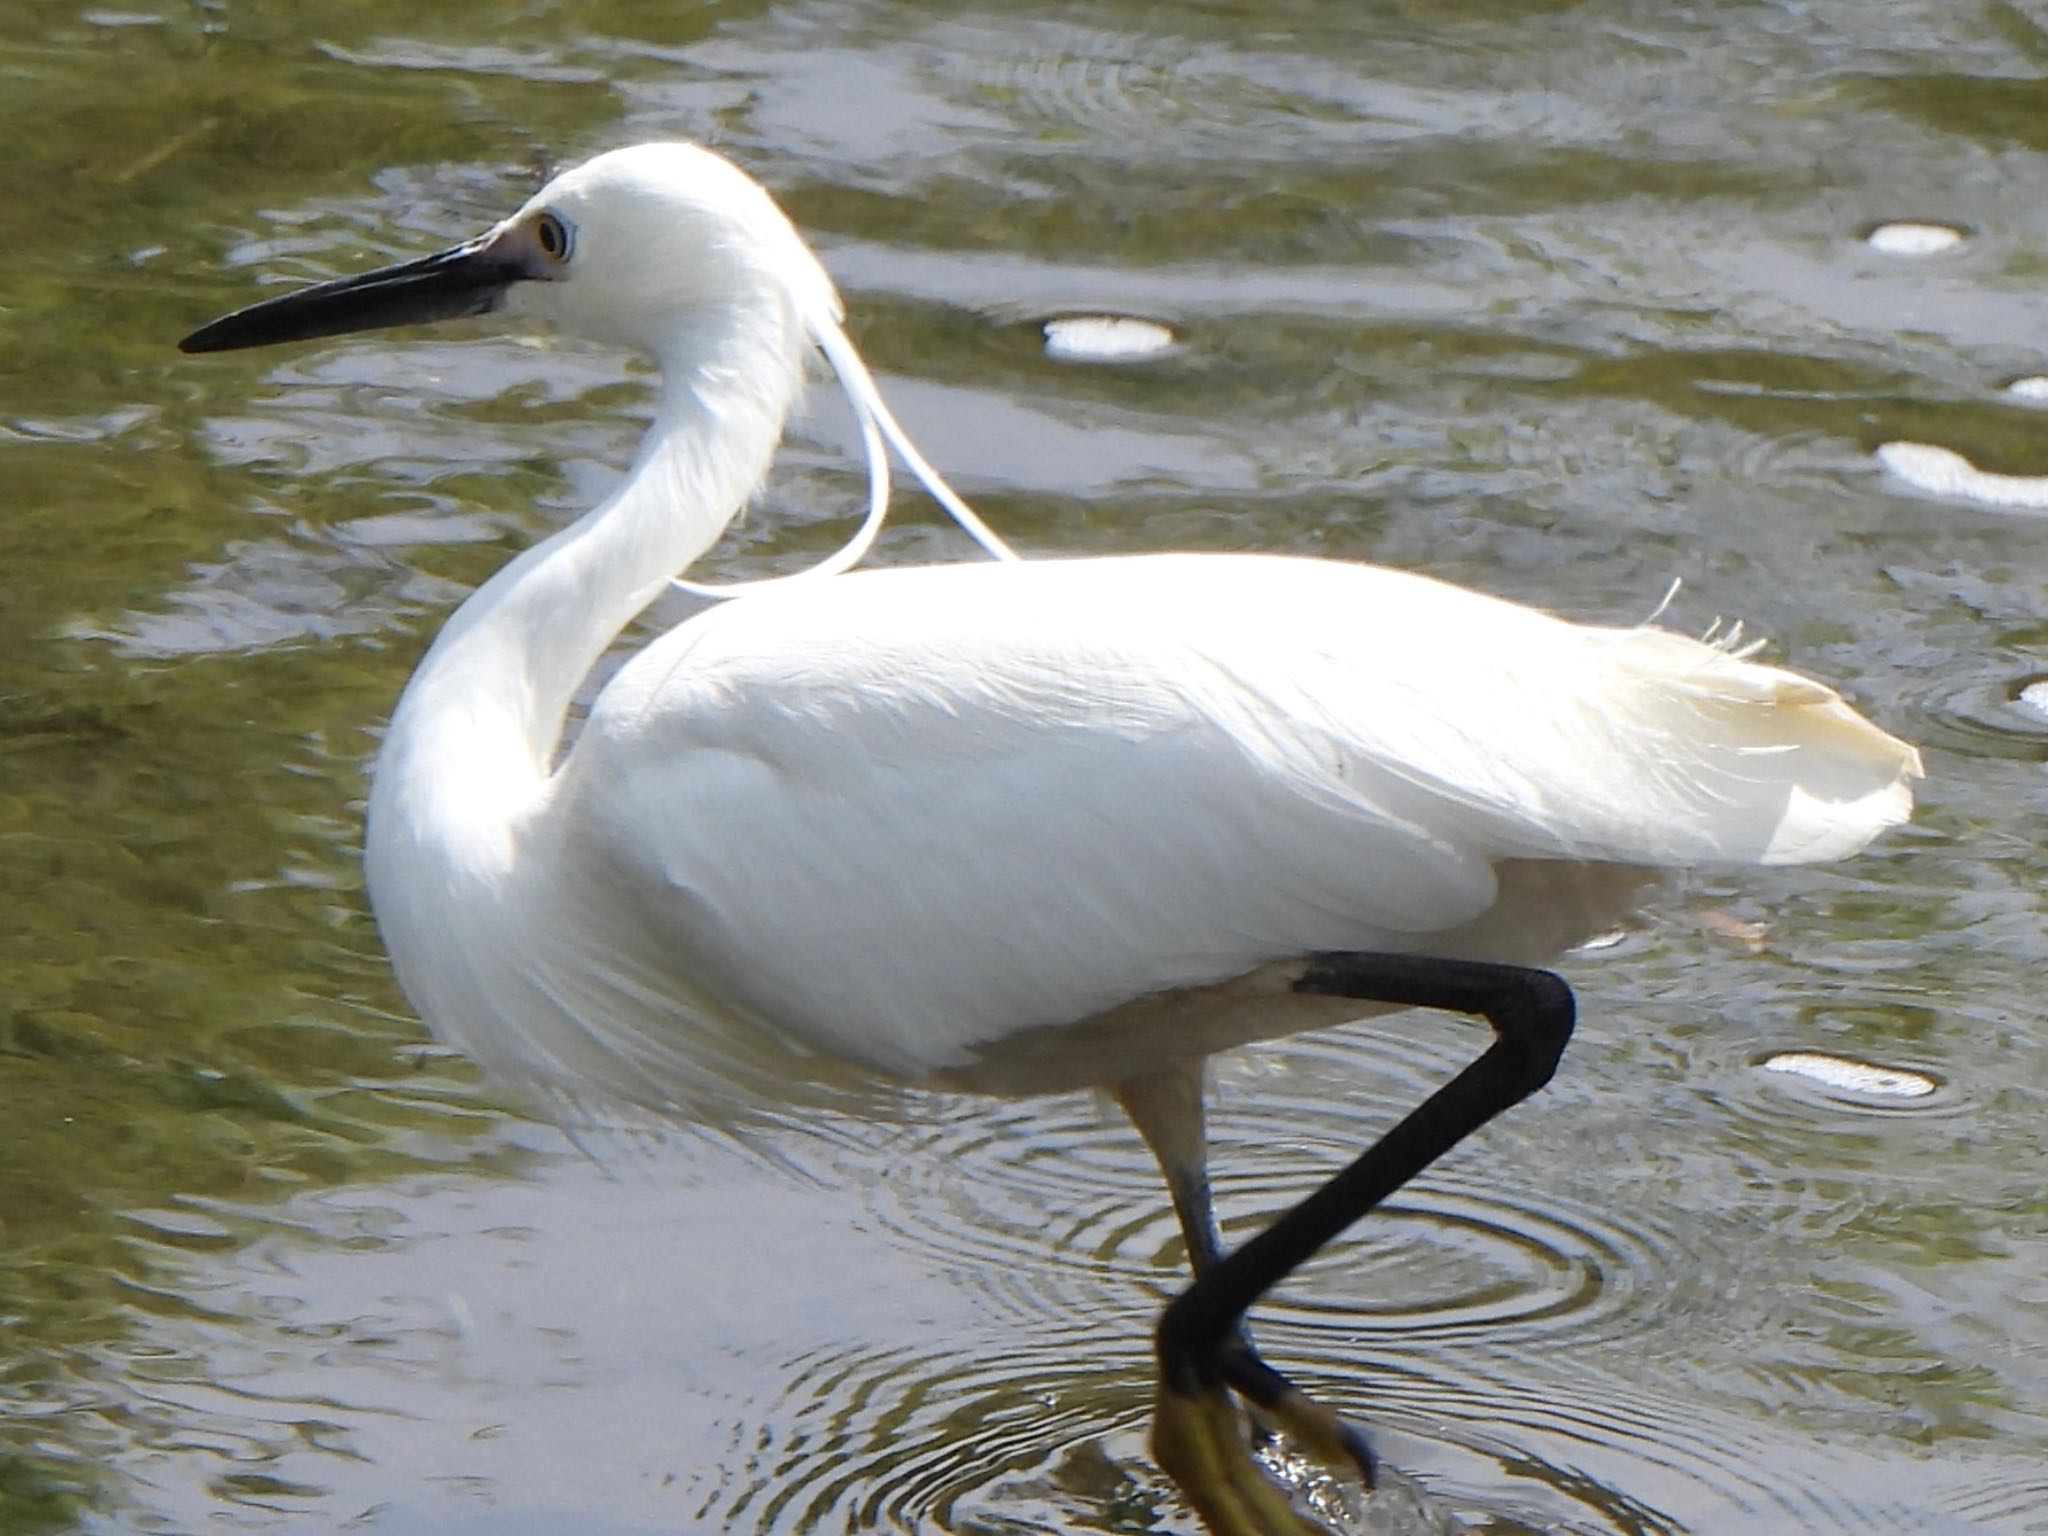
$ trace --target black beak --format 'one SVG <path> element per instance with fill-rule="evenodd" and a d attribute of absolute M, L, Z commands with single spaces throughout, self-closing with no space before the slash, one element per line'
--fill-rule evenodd
<path fill-rule="evenodd" d="M 180 350 L 189 354 L 224 351 L 488 313 L 502 303 L 506 289 L 520 279 L 541 276 L 533 256 L 511 230 L 499 230 L 433 255 L 354 276 L 328 281 L 251 305 L 204 325 L 179 342 Z"/>

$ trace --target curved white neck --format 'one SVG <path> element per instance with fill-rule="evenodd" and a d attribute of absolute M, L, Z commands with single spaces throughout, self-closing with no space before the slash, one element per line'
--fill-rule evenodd
<path fill-rule="evenodd" d="M 415 837 L 427 832 L 421 820 L 466 822 L 474 831 L 509 816 L 543 789 L 558 755 L 564 720 L 576 690 L 602 652 L 667 583 L 708 549 L 764 477 L 801 384 L 808 342 L 786 299 L 765 292 L 756 306 L 674 329 L 656 348 L 664 377 L 657 416 L 625 480 L 610 498 L 563 531 L 521 554 L 474 593 L 448 621 L 414 674 L 392 720 L 378 765 L 371 820 L 404 801 Z"/>

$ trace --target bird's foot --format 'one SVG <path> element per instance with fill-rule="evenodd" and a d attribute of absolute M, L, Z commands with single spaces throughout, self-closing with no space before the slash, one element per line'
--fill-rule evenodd
<path fill-rule="evenodd" d="M 1188 1393 L 1162 1380 L 1156 1405 L 1152 1439 L 1153 1453 L 1213 1536 L 1330 1536 L 1296 1511 L 1288 1496 L 1258 1467 L 1234 1400 L 1222 1386 L 1205 1386 Z"/>
<path fill-rule="evenodd" d="M 1300 1389 L 1292 1381 L 1271 1367 L 1241 1338 L 1223 1352 L 1218 1364 L 1224 1379 L 1251 1407 L 1256 1421 L 1269 1432 L 1286 1436 L 1302 1451 L 1338 1475 L 1359 1480 L 1368 1492 L 1376 1485 L 1377 1460 L 1364 1433 Z"/>
<path fill-rule="evenodd" d="M 1162 1372 L 1152 1435 L 1153 1453 L 1214 1536 L 1329 1536 L 1329 1530 L 1303 1513 L 1287 1490 L 1268 1476 L 1254 1452 L 1255 1439 L 1232 1393 L 1244 1398 L 1259 1437 L 1281 1436 L 1339 1477 L 1372 1488 L 1375 1471 L 1374 1457 L 1363 1435 L 1293 1385 L 1240 1342 L 1222 1352 L 1215 1373 Z"/>

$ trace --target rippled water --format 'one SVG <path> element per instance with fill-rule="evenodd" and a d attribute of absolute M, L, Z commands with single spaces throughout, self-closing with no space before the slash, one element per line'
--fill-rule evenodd
<path fill-rule="evenodd" d="M 1586 1020 L 1556 1084 L 1415 1186 L 1257 1314 L 1267 1352 L 1372 1431 L 1403 1482 L 1386 1528 L 1581 1533 L 2048 1532 L 2048 1125 L 2041 830 L 2048 522 L 1881 466 L 1885 443 L 1931 444 L 1994 476 L 2048 474 L 2038 403 L 2007 386 L 2048 371 L 2048 30 L 1999 3 L 1025 6 L 871 4 L 71 6 L 0 9 L 0 112 L 17 192 L 0 279 L 0 748 L 0 911 L 0 1530 L 1143 1532 L 1191 1525 L 1145 1453 L 1148 1324 L 1179 1263 L 1172 1223 L 1134 1135 L 1090 1101 L 918 1101 L 901 1124 L 818 1119 L 744 1148 L 685 1134 L 577 1149 L 488 1096 L 413 1023 L 383 967 L 356 875 L 363 766 L 413 656 L 464 589 L 611 483 L 648 408 L 644 373 L 598 349 L 451 331 L 198 362 L 170 350 L 179 333 L 274 281 L 327 275 L 467 232 L 519 200 L 545 162 L 660 133 L 709 137 L 775 186 L 846 289 L 857 334 L 908 425 L 1005 533 L 1029 550 L 1273 547 L 1416 567 L 1592 620 L 1640 618 L 1682 577 L 1670 624 L 1740 617 L 1929 753 L 1925 806 L 1912 828 L 1842 868 L 1696 877 L 1616 943 L 1570 961 Z M 1474 1025 L 1393 1018 L 1267 1048 L 1218 1069 L 1217 1182 L 1232 1235 L 1302 1192 L 1481 1044 Z M 763 574 L 831 546 L 861 486 L 851 427 L 823 400 L 713 574 Z M 1124 363 L 1046 356 L 1043 323 L 1073 313 L 1165 324 L 1176 345 Z M 1922 1075 L 1934 1090 L 1906 1097 L 1771 1068 L 1796 1052 Z M 885 539 L 884 559 L 953 558 L 960 542 L 915 501 Z M 1944 225 L 1962 240 L 1917 256 L 1870 237 L 1889 224 Z"/>

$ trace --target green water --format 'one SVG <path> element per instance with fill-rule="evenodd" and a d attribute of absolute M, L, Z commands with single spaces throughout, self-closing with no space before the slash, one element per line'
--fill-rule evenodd
<path fill-rule="evenodd" d="M 1267 1348 L 1366 1424 L 1436 1512 L 1497 1532 L 2039 1531 L 2048 1515 L 2048 1033 L 2040 1011 L 2044 715 L 2018 702 L 2048 643 L 2048 521 L 1917 493 L 1880 474 L 1872 450 L 1914 438 L 2012 474 L 2048 473 L 2041 413 L 2001 387 L 2048 366 L 2046 31 L 2016 5 L 1147 5 L 218 5 L 94 9 L 18 0 L 0 10 L 0 125 L 12 198 L 0 272 L 0 1409 L 0 1531 L 1141 1530 L 1190 1527 L 1144 1454 L 1147 1319 L 1172 1274 L 1171 1226 L 1132 1138 L 1086 1103 L 933 1105 L 911 1126 L 820 1125 L 749 1153 L 680 1137 L 583 1158 L 428 1042 L 386 973 L 357 873 L 364 766 L 413 657 L 464 589 L 608 484 L 645 413 L 645 376 L 602 351 L 455 330 L 195 361 L 175 338 L 279 278 L 321 277 L 458 238 L 519 202 L 544 164 L 657 134 L 710 138 L 773 186 L 842 282 L 857 336 L 913 432 L 1006 534 L 1030 550 L 1271 547 L 1407 565 L 1593 620 L 1639 619 L 1682 577 L 1672 625 L 1739 616 L 1929 754 L 1916 825 L 1841 869 L 1701 876 L 1613 949 L 1573 960 L 1587 1022 L 1557 1085 L 1274 1304 Z M 1459 1029 L 1388 1025 L 1278 1047 L 1223 1075 L 1216 1163 L 1234 1232 L 1294 1194 L 1473 1047 Z M 861 483 L 845 421 L 822 403 L 716 574 L 754 575 L 829 544 Z M 1036 322 L 1068 309 L 1141 313 L 1177 327 L 1183 346 L 1156 364 L 1090 369 L 1045 358 Z M 1795 1048 L 1931 1073 L 1938 1091 L 1908 1105 L 1824 1094 L 1757 1068 Z M 1963 228 L 1961 250 L 1918 260 L 1872 252 L 1870 227 L 1912 217 Z M 912 499 L 881 558 L 956 558 L 961 547 Z"/>

